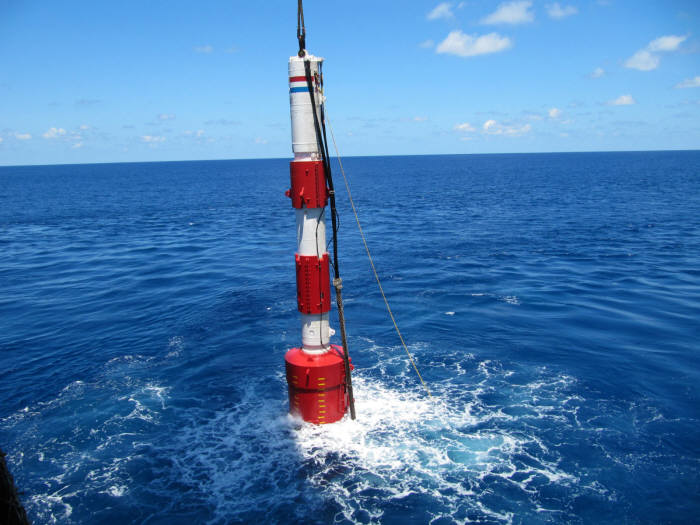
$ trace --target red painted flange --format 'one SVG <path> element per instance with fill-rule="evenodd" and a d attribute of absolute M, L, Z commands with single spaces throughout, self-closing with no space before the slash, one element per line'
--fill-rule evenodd
<path fill-rule="evenodd" d="M 332 344 L 330 350 L 323 354 L 310 354 L 305 352 L 300 348 L 292 348 L 285 354 L 286 372 L 289 392 L 290 412 L 301 416 L 303 420 L 317 424 L 331 423 L 340 420 L 346 412 L 348 404 L 342 348 Z"/>

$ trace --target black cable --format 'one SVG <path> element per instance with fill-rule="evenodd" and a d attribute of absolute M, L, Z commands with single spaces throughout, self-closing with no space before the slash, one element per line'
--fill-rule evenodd
<path fill-rule="evenodd" d="M 304 61 L 306 79 L 310 96 L 318 147 L 320 151 L 324 168 L 326 182 L 328 186 L 331 208 L 331 212 L 333 239 L 333 262 L 334 274 L 336 278 L 340 277 L 338 258 L 337 241 L 337 236 L 338 226 L 335 193 L 329 159 L 327 153 L 328 149 L 321 130 L 321 126 L 316 108 L 314 89 L 311 73 L 309 60 Z"/>
<path fill-rule="evenodd" d="M 352 420 L 356 419 L 349 356 L 345 327 L 344 314 L 341 294 L 342 284 L 340 277 L 337 246 L 338 218 L 336 207 L 335 194 L 331 171 L 324 123 L 322 133 L 317 112 L 309 60 L 304 60 L 305 72 L 313 116 L 318 148 L 321 154 L 330 198 L 333 238 L 333 266 L 335 278 L 334 280 L 343 348 L 343 354 L 348 402 Z M 322 75 L 318 83 L 322 86 Z M 321 105 L 322 116 L 323 118 L 323 105 Z"/>

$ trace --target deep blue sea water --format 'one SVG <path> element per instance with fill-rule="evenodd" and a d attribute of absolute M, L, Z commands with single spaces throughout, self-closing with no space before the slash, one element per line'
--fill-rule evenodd
<path fill-rule="evenodd" d="M 394 333 L 364 253 L 338 171 L 336 177 L 341 218 L 340 249 L 350 350 L 354 360 L 358 419 L 318 428 L 289 418 L 282 356 L 301 341 L 294 281 L 295 217 L 284 191 L 288 185 L 287 160 L 223 161 L 0 168 L 0 439 L 34 524 L 421 523 L 690 523 L 700 516 L 700 152 L 671 152 L 384 157 L 346 159 L 345 166 L 376 263 L 397 320 L 435 399 L 428 400 Z"/>

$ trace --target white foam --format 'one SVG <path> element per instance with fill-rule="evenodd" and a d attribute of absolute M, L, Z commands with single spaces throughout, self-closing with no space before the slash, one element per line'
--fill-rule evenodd
<path fill-rule="evenodd" d="M 368 523 L 381 523 L 388 502 L 418 496 L 434 500 L 434 516 L 450 516 L 465 509 L 505 523 L 513 522 L 514 513 L 494 506 L 481 496 L 495 477 L 516 487 L 530 499 L 535 498 L 542 483 L 568 487 L 579 481 L 574 474 L 562 470 L 553 454 L 544 447 L 540 438 L 526 430 L 520 423 L 560 415 L 549 405 L 542 412 L 531 402 L 529 412 L 522 416 L 509 415 L 503 407 L 487 407 L 480 398 L 492 391 L 484 386 L 446 383 L 434 385 L 434 399 L 428 399 L 413 380 L 406 380 L 402 389 L 389 385 L 359 370 L 354 377 L 358 419 L 354 422 L 347 416 L 337 423 L 320 426 L 305 423 L 284 413 L 286 402 L 260 399 L 259 390 L 252 384 L 238 405 L 230 411 L 221 412 L 202 424 L 187 428 L 179 440 L 185 449 L 177 453 L 178 479 L 196 487 L 197 493 L 216 509 L 214 521 L 244 521 L 261 508 L 281 509 L 310 493 L 319 495 L 319 505 L 330 501 L 337 510 L 334 520 L 355 522 L 360 511 Z M 550 391 L 567 382 L 556 377 L 530 385 L 520 385 L 515 394 Z M 498 365 L 486 360 L 477 366 L 485 382 L 496 373 L 500 381 L 507 374 Z M 389 364 L 381 362 L 373 372 L 380 372 Z M 274 500 L 270 500 L 270 490 L 277 491 Z M 527 465 L 517 458 L 527 458 Z"/>

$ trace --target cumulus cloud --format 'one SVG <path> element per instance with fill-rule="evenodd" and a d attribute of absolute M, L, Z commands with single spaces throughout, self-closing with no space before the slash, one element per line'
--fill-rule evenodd
<path fill-rule="evenodd" d="M 503 37 L 496 33 L 490 33 L 482 36 L 468 35 L 459 30 L 456 30 L 449 33 L 445 40 L 438 45 L 436 52 L 439 53 L 451 54 L 463 57 L 467 57 L 498 52 L 508 49 L 512 46 L 511 40 L 507 37 Z"/>
<path fill-rule="evenodd" d="M 574 6 L 561 6 L 556 2 L 546 6 L 547 12 L 550 17 L 556 19 L 560 19 L 577 14 L 579 10 Z"/>
<path fill-rule="evenodd" d="M 668 51 L 673 51 L 677 50 L 681 43 L 687 39 L 687 36 L 682 36 L 670 35 L 668 36 L 663 36 L 656 39 L 649 43 L 648 48 L 651 52 Z"/>
<path fill-rule="evenodd" d="M 625 67 L 642 71 L 649 71 L 657 68 L 660 62 L 659 56 L 650 52 L 645 49 L 637 51 L 637 52 L 625 62 Z"/>
<path fill-rule="evenodd" d="M 561 110 L 555 107 L 552 107 L 548 112 L 549 117 L 553 119 L 556 119 L 560 117 L 562 112 Z"/>
<path fill-rule="evenodd" d="M 651 41 L 648 45 L 638 51 L 624 62 L 625 67 L 642 71 L 648 71 L 656 69 L 659 65 L 660 61 L 660 57 L 658 53 L 676 51 L 688 36 L 672 35 L 663 36 Z"/>
<path fill-rule="evenodd" d="M 161 121 L 173 120 L 177 117 L 176 116 L 175 114 L 168 114 L 162 113 L 157 116 L 157 119 Z"/>
<path fill-rule="evenodd" d="M 482 127 L 483 134 L 491 135 L 495 135 L 518 136 L 527 133 L 532 129 L 530 124 L 526 124 L 521 126 L 513 125 L 504 125 L 492 119 L 485 121 Z"/>
<path fill-rule="evenodd" d="M 213 52 L 213 48 L 212 46 L 207 44 L 208 45 L 198 46 L 194 47 L 194 51 L 198 53 L 201 53 L 208 54 Z"/>
<path fill-rule="evenodd" d="M 608 102 L 609 105 L 619 106 L 624 105 L 632 105 L 636 103 L 636 102 L 632 96 L 628 94 L 620 96 L 617 98 Z"/>
<path fill-rule="evenodd" d="M 29 133 L 21 133 L 15 132 L 14 135 L 16 139 L 21 140 L 28 140 L 32 138 L 31 134 Z"/>
<path fill-rule="evenodd" d="M 454 14 L 452 10 L 453 4 L 448 2 L 444 2 L 439 4 L 432 10 L 428 13 L 427 18 L 429 20 L 434 20 L 443 18 L 446 19 L 453 18 Z"/>
<path fill-rule="evenodd" d="M 154 144 L 157 143 L 161 143 L 165 141 L 165 137 L 161 136 L 158 136 L 146 135 L 141 137 L 142 142 Z"/>
<path fill-rule="evenodd" d="M 674 87 L 678 88 L 687 88 L 700 87 L 700 76 L 695 76 L 695 77 L 691 79 L 687 79 L 681 82 Z"/>
<path fill-rule="evenodd" d="M 461 132 L 472 132 L 476 131 L 474 127 L 469 123 L 465 122 L 455 125 L 454 129 Z"/>
<path fill-rule="evenodd" d="M 49 130 L 42 135 L 45 139 L 54 139 L 65 135 L 66 134 L 66 130 L 62 128 L 58 128 L 52 127 Z"/>
<path fill-rule="evenodd" d="M 601 67 L 597 67 L 590 75 L 591 78 L 600 78 L 605 75 L 605 70 Z"/>
<path fill-rule="evenodd" d="M 530 9 L 533 3 L 528 0 L 518 0 L 509 2 L 501 3 L 495 11 L 481 20 L 482 24 L 518 24 L 534 22 L 534 14 Z"/>

